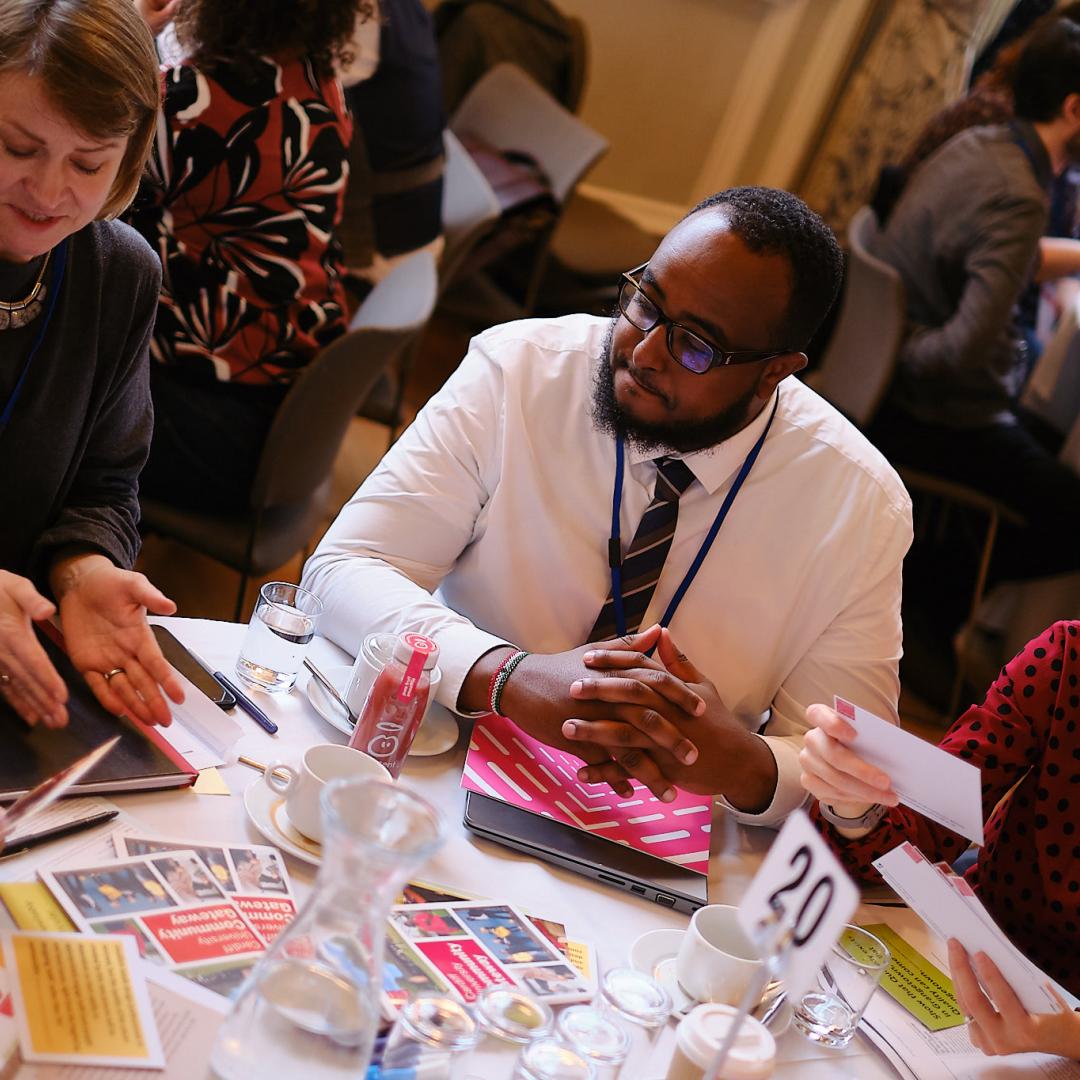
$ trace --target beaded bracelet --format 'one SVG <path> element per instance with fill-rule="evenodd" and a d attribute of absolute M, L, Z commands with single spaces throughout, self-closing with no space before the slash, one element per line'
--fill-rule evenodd
<path fill-rule="evenodd" d="M 501 717 L 505 716 L 500 711 L 502 693 L 510 677 L 516 668 L 529 653 L 519 650 L 506 658 L 497 670 L 490 685 L 489 698 L 489 711 Z"/>

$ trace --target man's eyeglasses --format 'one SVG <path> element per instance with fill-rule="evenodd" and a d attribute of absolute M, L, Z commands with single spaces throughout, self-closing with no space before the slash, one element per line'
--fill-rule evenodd
<path fill-rule="evenodd" d="M 666 342 L 670 354 L 676 362 L 693 373 L 703 374 L 713 367 L 758 362 L 782 355 L 793 350 L 756 351 L 752 350 L 722 350 L 680 324 L 668 318 L 656 302 L 649 297 L 634 278 L 646 269 L 647 263 L 623 274 L 619 295 L 619 307 L 622 315 L 638 330 L 646 334 L 661 323 L 667 326 Z"/>

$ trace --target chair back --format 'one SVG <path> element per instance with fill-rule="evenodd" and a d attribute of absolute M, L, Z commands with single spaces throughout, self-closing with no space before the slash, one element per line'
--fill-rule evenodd
<path fill-rule="evenodd" d="M 868 205 L 857 210 L 849 226 L 849 257 L 844 292 L 835 329 L 820 366 L 806 379 L 810 385 L 858 426 L 865 429 L 876 414 L 892 379 L 906 324 L 906 302 L 902 280 L 895 269 L 872 254 L 871 248 L 878 231 L 876 215 Z"/>
<path fill-rule="evenodd" d="M 444 248 L 439 263 L 439 292 L 443 292 L 452 281 L 457 271 L 481 238 L 488 232 L 500 214 L 500 205 L 491 186 L 468 152 L 450 129 L 445 129 L 444 136 L 446 159 L 444 177 L 442 213 L 444 240 Z"/>
<path fill-rule="evenodd" d="M 311 498 L 329 477 L 346 428 L 381 373 L 421 333 L 434 307 L 437 291 L 436 262 L 429 251 L 421 251 L 408 258 L 374 288 L 352 319 L 347 333 L 330 343 L 299 375 L 282 402 L 267 436 L 252 488 L 251 507 L 256 510 L 302 502 Z"/>
<path fill-rule="evenodd" d="M 523 152 L 532 156 L 544 171 L 556 202 L 563 204 L 584 175 L 607 150 L 608 141 L 573 115 L 517 65 L 502 62 L 487 71 L 470 90 L 453 115 L 449 125 L 455 133 L 472 133 L 498 150 Z"/>

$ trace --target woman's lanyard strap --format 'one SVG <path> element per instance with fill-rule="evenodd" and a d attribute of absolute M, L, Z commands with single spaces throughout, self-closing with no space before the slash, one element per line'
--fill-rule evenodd
<path fill-rule="evenodd" d="M 769 432 L 778 407 L 779 395 L 777 391 L 773 407 L 764 429 L 747 455 L 690 567 L 674 594 L 660 621 L 661 626 L 668 626 L 682 600 L 705 560 L 740 490 L 755 464 Z M 612 531 L 609 541 L 609 562 L 611 569 L 611 584 L 617 636 L 625 636 L 626 632 L 621 586 L 621 553 L 619 519 L 623 481 L 623 466 L 624 450 L 623 441 L 620 436 L 617 440 L 616 472 L 613 499 Z"/>
<path fill-rule="evenodd" d="M 5 430 L 12 416 L 33 361 L 45 337 L 60 291 L 65 271 L 68 242 L 66 238 L 58 247 L 53 262 L 53 272 L 43 318 L 17 381 L 0 415 L 0 435 Z"/>

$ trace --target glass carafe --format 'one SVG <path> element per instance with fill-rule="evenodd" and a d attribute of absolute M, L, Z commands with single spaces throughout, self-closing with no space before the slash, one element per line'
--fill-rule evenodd
<path fill-rule="evenodd" d="M 394 898 L 411 873 L 434 853 L 444 839 L 439 815 L 424 799 L 393 783 L 370 779 L 348 779 L 328 783 L 322 795 L 324 834 L 322 863 L 310 898 L 293 921 L 277 938 L 244 985 L 230 1015 L 223 1022 L 210 1061 L 221 1080 L 263 1080 L 268 1075 L 319 1080 L 356 1079 L 370 1060 L 379 1023 L 385 922 Z"/>

